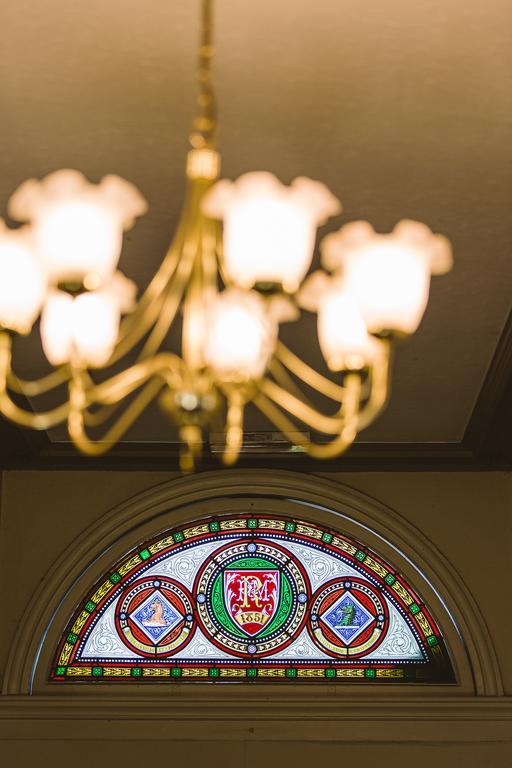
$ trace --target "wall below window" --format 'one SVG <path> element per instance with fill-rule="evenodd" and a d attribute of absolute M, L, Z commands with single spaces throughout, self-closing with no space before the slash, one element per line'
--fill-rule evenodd
<path fill-rule="evenodd" d="M 92 763 L 96 768 L 117 767 L 130 768 L 157 764 L 159 760 L 166 766 L 183 766 L 215 768 L 299 768 L 323 765 L 328 766 L 403 766 L 412 765 L 416 768 L 449 768 L 460 766 L 467 768 L 498 768 L 510 765 L 510 747 L 506 744 L 480 744 L 462 745 L 454 743 L 446 745 L 353 744 L 300 743 L 299 735 L 296 743 L 281 742 L 255 742 L 249 739 L 239 742 L 210 741 L 201 743 L 200 747 L 189 741 L 177 741 L 157 743 L 153 741 L 130 741 L 128 745 L 124 740 L 97 743 L 90 739 L 55 742 L 44 740 L 33 742 L 15 741 L 1 744 L 0 756 L 10 768 L 39 768 L 69 766 L 76 768 L 90 768 Z"/>
<path fill-rule="evenodd" d="M 165 762 L 197 765 L 201 757 L 208 765 L 273 766 L 292 761 L 294 765 L 305 765 L 312 760 L 344 759 L 388 765 L 413 757 L 417 766 L 449 765 L 462 760 L 466 768 L 505 765 L 512 759 L 512 706 L 501 710 L 493 699 L 493 711 L 482 709 L 479 724 L 454 730 L 442 712 L 437 719 L 431 712 L 428 727 L 418 726 L 404 718 L 403 734 L 395 722 L 396 743 L 389 742 L 382 727 L 368 724 L 368 732 L 330 723 L 328 732 L 315 736 L 289 724 L 287 735 L 261 731 L 258 724 L 238 722 L 231 735 L 198 720 L 198 736 L 193 736 L 193 723 L 180 733 L 177 723 L 154 721 L 154 735 L 146 722 L 142 740 L 125 719 L 98 735 L 102 740 L 100 765 L 134 765 L 150 757 L 165 756 Z M 512 696 L 512 626 L 510 565 L 512 561 L 512 476 L 500 473 L 362 473 L 325 476 L 379 500 L 415 525 L 452 563 L 478 603 L 496 647 L 505 693 Z M 0 677 L 4 672 L 16 629 L 29 600 L 52 564 L 94 520 L 138 493 L 172 479 L 172 474 L 124 472 L 7 471 L 3 473 L 0 526 L 0 603 L 2 607 L 0 637 Z M 45 729 L 42 721 L 53 716 L 40 704 L 24 722 L 23 710 L 29 711 L 31 702 L 17 704 L 21 719 L 1 719 L 10 697 L 0 697 L 0 750 L 0 760 L 6 756 L 5 766 L 46 765 L 58 749 L 63 757 L 52 765 L 90 766 L 90 740 L 95 738 L 94 728 L 83 712 L 71 726 L 63 721 L 60 736 L 55 721 Z"/>

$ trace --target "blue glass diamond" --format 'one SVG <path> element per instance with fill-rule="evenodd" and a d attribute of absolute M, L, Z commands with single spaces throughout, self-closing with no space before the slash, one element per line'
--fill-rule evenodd
<path fill-rule="evenodd" d="M 345 592 L 320 618 L 342 641 L 346 645 L 350 645 L 355 638 L 363 632 L 375 618 L 359 601 L 351 592 Z"/>
<path fill-rule="evenodd" d="M 148 638 L 156 644 L 176 626 L 183 618 L 183 617 L 163 594 L 157 588 L 147 597 L 145 601 L 134 610 L 130 615 L 130 619 L 145 633 Z"/>

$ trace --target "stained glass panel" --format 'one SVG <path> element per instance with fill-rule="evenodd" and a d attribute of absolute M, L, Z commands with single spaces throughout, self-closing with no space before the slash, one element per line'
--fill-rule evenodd
<path fill-rule="evenodd" d="M 60 641 L 51 673 L 52 681 L 146 681 L 357 682 L 456 682 L 443 637 L 428 607 L 403 577 L 374 551 L 340 533 L 321 527 L 315 523 L 271 516 L 248 517 L 227 515 L 202 520 L 164 533 L 128 554 L 99 581 L 78 607 Z"/>

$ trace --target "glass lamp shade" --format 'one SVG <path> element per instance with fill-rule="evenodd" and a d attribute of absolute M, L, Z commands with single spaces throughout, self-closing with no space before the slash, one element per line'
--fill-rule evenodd
<path fill-rule="evenodd" d="M 98 287 L 112 275 L 118 262 L 121 250 L 123 229 L 127 229 L 133 225 L 135 216 L 143 214 L 147 208 L 147 204 L 133 185 L 117 176 L 107 176 L 98 184 L 90 184 L 79 171 L 63 170 L 51 174 L 41 181 L 29 180 L 20 186 L 9 201 L 9 211 L 12 217 L 22 221 L 32 221 L 35 246 L 50 281 L 55 284 L 70 282 L 85 283 L 86 287 Z"/>
<path fill-rule="evenodd" d="M 264 373 L 273 350 L 277 334 L 277 324 L 272 321 L 265 310 L 265 301 L 256 292 L 244 292 L 238 289 L 232 288 L 224 291 L 211 300 L 206 313 L 206 328 L 204 346 L 204 358 L 206 363 L 222 382 L 242 382 L 260 378 Z"/>
<path fill-rule="evenodd" d="M 247 288 L 264 284 L 278 285 L 288 292 L 296 291 L 310 266 L 312 259 L 317 227 L 329 217 L 340 212 L 341 206 L 339 202 L 322 183 L 305 178 L 298 178 L 288 187 L 281 184 L 274 175 L 264 172 L 254 172 L 243 175 L 235 182 L 224 180 L 217 183 L 205 197 L 203 208 L 206 215 L 223 220 L 224 234 L 224 268 L 229 278 L 239 286 Z"/>
<path fill-rule="evenodd" d="M 369 331 L 373 333 L 391 332 L 403 335 L 414 333 L 420 323 L 428 301 L 431 274 L 441 274 L 449 270 L 452 262 L 450 245 L 446 238 L 432 233 L 429 228 L 418 222 L 402 221 L 390 234 L 380 235 L 366 222 L 358 222 L 347 225 L 338 232 L 328 236 L 322 243 L 322 259 L 324 266 L 330 269 L 342 269 L 346 286 L 356 299 Z"/>
<path fill-rule="evenodd" d="M 368 334 L 365 323 L 354 297 L 344 290 L 334 290 L 327 292 L 320 304 L 318 311 L 318 334 L 321 351 L 330 369 L 334 371 L 347 370 L 359 370 L 366 366 L 374 357 L 373 340 Z"/>
<path fill-rule="evenodd" d="M 102 290 L 87 292 L 74 297 L 63 291 L 55 290 L 51 291 L 44 307 L 41 319 L 41 333 L 43 349 L 50 363 L 56 366 L 72 360 L 85 367 L 99 367 L 105 365 L 113 352 L 118 337 L 121 312 L 128 310 L 127 297 L 133 297 L 135 285 L 117 272 L 113 280 Z"/>
<path fill-rule="evenodd" d="M 369 335 L 361 312 L 355 299 L 346 288 L 345 281 L 337 275 L 331 276 L 320 270 L 310 275 L 303 285 L 297 297 L 298 303 L 306 310 L 317 313 L 317 323 L 320 348 L 329 368 L 334 371 L 349 370 L 359 370 L 374 361 L 378 342 Z"/>
<path fill-rule="evenodd" d="M 39 313 L 46 293 L 46 279 L 33 250 L 30 235 L 26 227 L 18 230 L 8 230 L 0 219 L 0 326 L 19 333 L 28 333 Z"/>

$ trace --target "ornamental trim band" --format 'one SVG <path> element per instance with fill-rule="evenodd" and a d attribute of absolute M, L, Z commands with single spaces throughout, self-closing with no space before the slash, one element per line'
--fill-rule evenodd
<path fill-rule="evenodd" d="M 49 678 L 56 683 L 89 682 L 227 682 L 426 683 L 455 683 L 456 679 L 443 636 L 429 608 L 398 571 L 371 549 L 340 533 L 303 520 L 268 515 L 230 514 L 203 519 L 164 533 L 125 555 L 83 598 L 60 639 Z"/>

